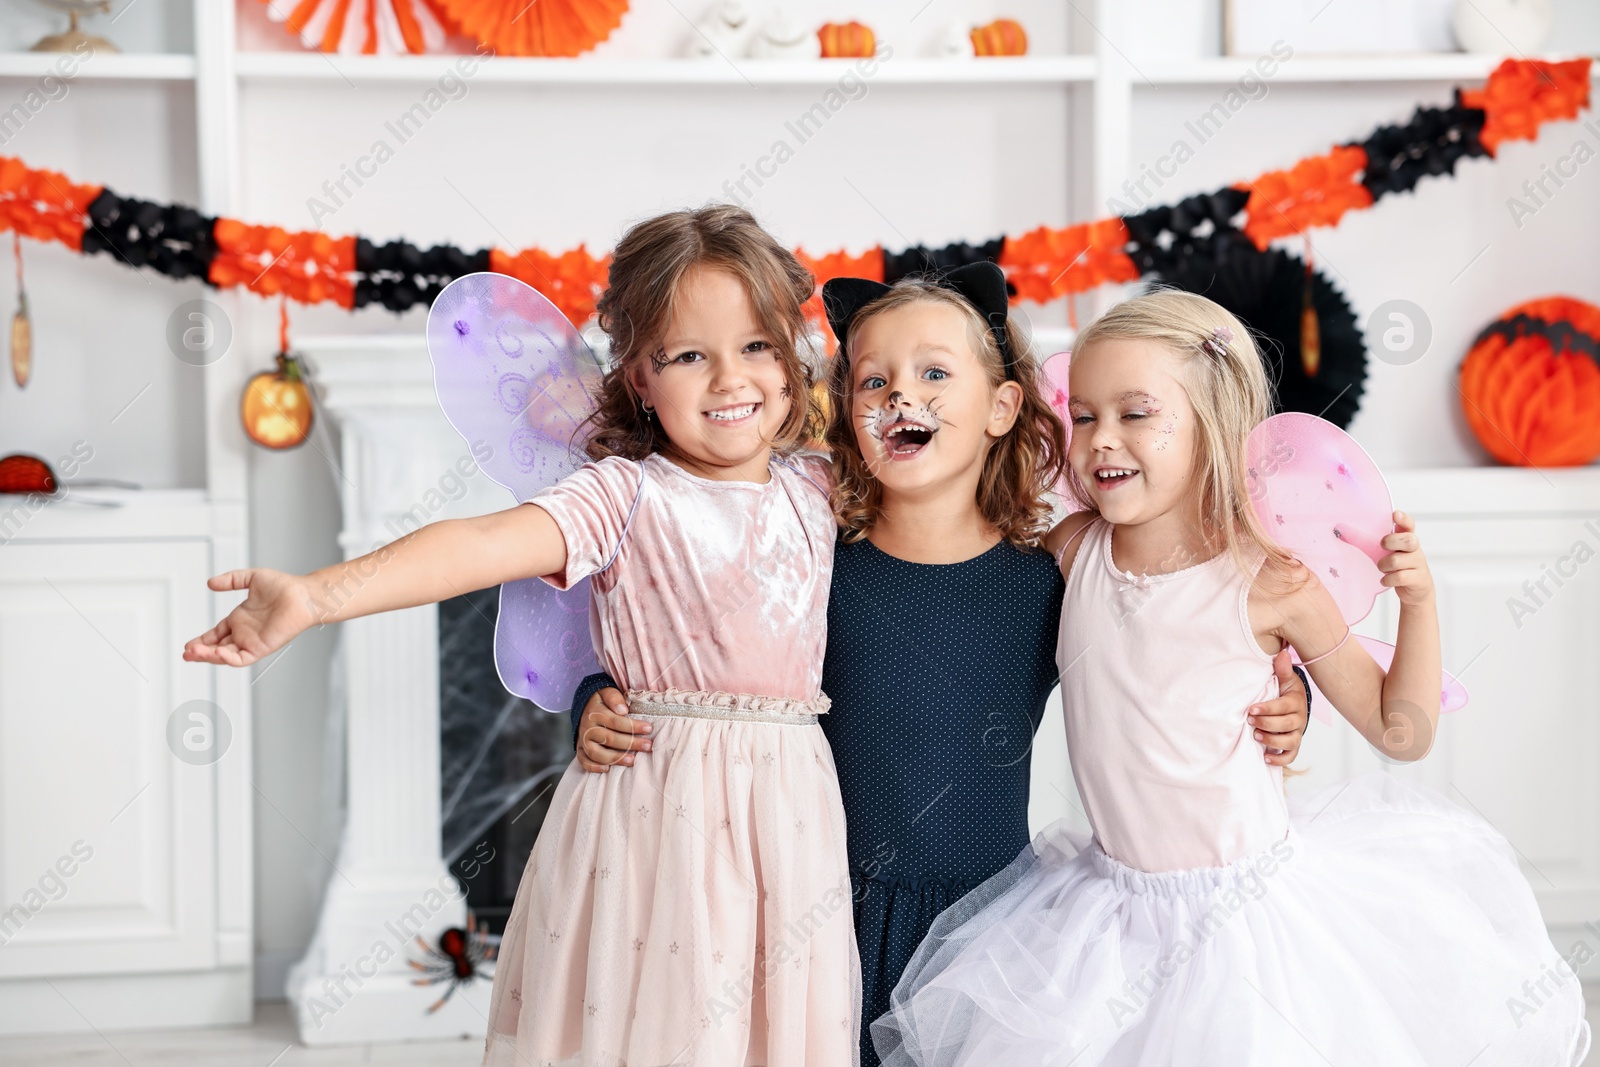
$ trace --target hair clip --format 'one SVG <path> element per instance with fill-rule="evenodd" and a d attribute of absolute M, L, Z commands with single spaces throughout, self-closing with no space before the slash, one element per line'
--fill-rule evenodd
<path fill-rule="evenodd" d="M 1226 358 L 1228 352 L 1227 345 L 1234 340 L 1234 334 L 1230 327 L 1220 326 L 1213 330 L 1209 336 L 1200 342 L 1200 346 L 1206 350 L 1209 354 L 1219 359 Z"/>

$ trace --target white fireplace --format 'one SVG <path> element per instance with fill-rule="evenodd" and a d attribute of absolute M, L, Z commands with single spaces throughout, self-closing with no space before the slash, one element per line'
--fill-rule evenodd
<path fill-rule="evenodd" d="M 347 726 L 347 820 L 314 938 L 304 958 L 291 969 L 286 989 L 304 1043 L 315 1045 L 484 1035 L 491 984 L 485 978 L 463 986 L 434 1014 L 426 1011 L 445 991 L 445 985 L 418 986 L 406 957 L 421 958 L 416 935 L 433 944 L 442 930 L 465 923 L 466 903 L 441 856 L 438 609 L 436 604 L 342 622 Z M 477 470 L 467 447 L 439 410 L 423 337 L 419 335 L 313 338 L 298 346 L 311 361 L 323 392 L 323 410 L 340 430 L 341 546 L 346 559 L 361 556 L 422 523 L 489 512 L 514 503 L 508 491 Z"/>

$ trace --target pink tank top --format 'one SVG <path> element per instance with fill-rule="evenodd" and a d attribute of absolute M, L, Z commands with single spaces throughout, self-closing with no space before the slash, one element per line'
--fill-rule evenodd
<path fill-rule="evenodd" d="M 1284 839 L 1289 825 L 1280 768 L 1268 765 L 1247 718 L 1250 704 L 1278 695 L 1270 659 L 1252 634 L 1247 609 L 1249 582 L 1229 552 L 1173 573 L 1137 577 L 1117 570 L 1113 562 L 1111 525 L 1098 519 L 1091 523 L 1067 581 L 1057 649 L 1071 769 L 1099 845 L 1112 857 L 1139 870 L 1162 871 L 1225 865 Z M 1265 559 L 1259 550 L 1252 571 Z"/>

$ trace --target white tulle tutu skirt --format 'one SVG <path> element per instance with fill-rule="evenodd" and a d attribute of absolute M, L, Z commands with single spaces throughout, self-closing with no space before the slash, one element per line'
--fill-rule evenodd
<path fill-rule="evenodd" d="M 1550 940 L 1533 896 L 1508 843 L 1486 822 L 1435 793 L 1387 775 L 1373 773 L 1290 802 L 1291 828 L 1285 841 L 1226 867 L 1149 874 L 1116 862 L 1088 837 L 1057 824 L 1044 831 L 1010 866 L 942 913 L 893 993 L 891 1011 L 872 1024 L 873 1039 L 886 1067 L 1097 1067 L 1345 1067 L 1575 1067 L 1586 1055 L 1590 1038 L 1580 984 Z"/>

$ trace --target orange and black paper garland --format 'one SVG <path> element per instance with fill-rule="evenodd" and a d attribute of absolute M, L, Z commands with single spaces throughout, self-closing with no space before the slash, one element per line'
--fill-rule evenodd
<path fill-rule="evenodd" d="M 1365 376 L 1365 347 L 1348 303 L 1321 274 L 1270 242 L 1326 226 L 1388 194 L 1411 191 L 1423 177 L 1451 174 L 1461 158 L 1494 155 L 1502 141 L 1535 138 L 1543 122 L 1575 118 L 1590 102 L 1590 60 L 1551 62 L 1507 59 L 1479 90 L 1457 91 L 1450 107 L 1419 108 L 1408 123 L 1381 127 L 1365 139 L 1223 189 L 1136 214 L 945 247 L 798 255 L 821 283 L 836 276 L 862 276 L 891 282 L 906 274 L 992 259 L 1005 269 L 1016 300 L 1047 301 L 1105 284 L 1151 277 L 1216 298 L 1264 335 L 1281 408 L 1317 412 L 1344 426 L 1354 417 Z M 131 266 L 306 303 L 330 302 L 352 309 L 377 304 L 396 312 L 430 302 L 451 279 L 469 272 L 490 270 L 518 277 L 546 295 L 575 323 L 591 317 L 609 262 L 581 246 L 555 255 L 536 248 L 463 250 L 447 244 L 422 250 L 402 240 L 385 243 L 208 217 L 189 207 L 138 201 L 0 156 L 0 228 L 86 252 L 112 254 Z M 820 297 L 807 311 L 821 323 Z"/>

